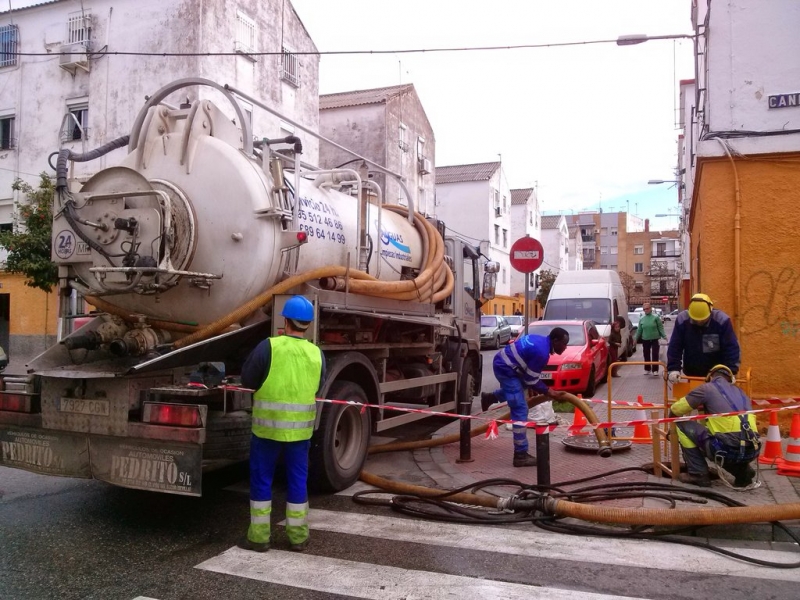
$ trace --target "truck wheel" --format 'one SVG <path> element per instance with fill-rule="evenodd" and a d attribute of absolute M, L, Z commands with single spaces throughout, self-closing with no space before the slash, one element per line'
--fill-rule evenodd
<path fill-rule="evenodd" d="M 478 393 L 476 386 L 476 379 L 474 375 L 474 359 L 470 356 L 466 356 L 463 362 L 460 377 L 460 385 L 458 393 L 458 402 L 472 402 L 474 398 Z"/>
<path fill-rule="evenodd" d="M 345 489 L 356 482 L 365 462 L 369 445 L 371 416 L 368 408 L 363 412 L 357 407 L 337 404 L 322 405 L 322 413 L 319 427 L 312 439 L 310 453 L 309 484 L 315 491 L 336 492 Z M 327 395 L 329 398 L 368 404 L 367 396 L 359 385 L 346 381 L 333 383 Z"/>
<path fill-rule="evenodd" d="M 206 442 L 203 447 L 203 459 L 223 459 L 246 460 L 248 455 L 252 428 L 252 418 L 249 412 L 239 411 L 224 414 L 220 411 L 213 411 L 208 413 L 208 420 L 206 426 Z"/>
<path fill-rule="evenodd" d="M 595 392 L 596 388 L 596 373 L 594 365 L 592 365 L 590 372 L 588 384 L 584 394 L 586 398 L 592 398 Z"/>

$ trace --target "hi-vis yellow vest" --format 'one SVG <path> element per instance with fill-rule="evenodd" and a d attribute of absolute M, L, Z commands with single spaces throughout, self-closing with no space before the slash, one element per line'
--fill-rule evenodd
<path fill-rule="evenodd" d="M 321 350 L 307 340 L 288 336 L 270 337 L 271 353 L 270 369 L 267 378 L 253 396 L 252 427 L 253 434 L 261 438 L 279 441 L 303 441 L 311 438 L 316 414 L 315 396 L 320 383 L 322 363 Z"/>

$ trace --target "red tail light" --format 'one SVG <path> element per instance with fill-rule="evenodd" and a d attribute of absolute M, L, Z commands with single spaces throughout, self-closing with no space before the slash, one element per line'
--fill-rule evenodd
<path fill-rule="evenodd" d="M 29 413 L 39 412 L 38 407 L 37 396 L 19 393 L 0 392 L 0 410 L 5 411 Z"/>
<path fill-rule="evenodd" d="M 186 427 L 202 427 L 204 423 L 204 416 L 200 408 L 207 408 L 196 405 L 173 404 L 157 403 L 151 403 L 145 402 L 143 405 L 143 422 L 153 424 Z"/>

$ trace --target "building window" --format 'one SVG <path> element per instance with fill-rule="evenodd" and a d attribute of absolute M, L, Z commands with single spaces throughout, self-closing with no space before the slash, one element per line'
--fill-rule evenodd
<path fill-rule="evenodd" d="M 611 227 L 610 230 L 610 235 L 615 236 L 619 235 L 618 234 L 618 228 L 616 227 Z"/>
<path fill-rule="evenodd" d="M 635 289 L 639 290 L 643 290 L 644 281 L 635 281 L 635 286 L 634 284 Z"/>
<path fill-rule="evenodd" d="M 643 263 L 635 263 L 634 266 L 634 272 L 637 273 L 643 273 Z"/>
<path fill-rule="evenodd" d="M 505 284 L 506 282 L 506 269 L 504 266 L 502 269 L 502 283 Z"/>
<path fill-rule="evenodd" d="M 299 67 L 300 67 L 297 55 L 293 54 L 287 47 L 282 47 L 282 79 L 295 87 L 300 87 L 300 76 Z"/>
<path fill-rule="evenodd" d="M 604 236 L 608 235 L 608 229 L 607 227 L 603 227 L 600 231 L 601 235 Z"/>
<path fill-rule="evenodd" d="M 398 126 L 398 144 L 400 149 L 404 152 L 408 152 L 409 148 L 407 141 L 407 126 L 401 122 Z"/>
<path fill-rule="evenodd" d="M 507 247 L 508 239 L 508 230 L 504 228 L 502 231 L 503 235 L 503 247 L 505 248 Z"/>
<path fill-rule="evenodd" d="M 67 44 L 82 44 L 87 45 L 91 37 L 91 14 L 89 10 L 82 10 L 68 15 L 67 28 Z"/>
<path fill-rule="evenodd" d="M 254 20 L 241 11 L 237 10 L 236 15 L 236 26 L 234 50 L 245 54 L 250 54 L 256 52 L 256 24 Z"/>
<path fill-rule="evenodd" d="M 0 149 L 5 150 L 11 149 L 15 147 L 14 130 L 14 116 L 5 116 L 0 118 Z"/>
<path fill-rule="evenodd" d="M 608 247 L 604 246 L 602 246 L 600 250 L 601 250 L 601 255 L 605 255 L 608 254 Z"/>
<path fill-rule="evenodd" d="M 0 28 L 0 67 L 13 66 L 17 64 L 17 55 L 18 29 L 16 25 L 5 25 Z"/>
<path fill-rule="evenodd" d="M 502 203 L 503 213 L 506 213 L 508 209 L 507 206 L 507 198 L 504 194 L 503 197 Z"/>
<path fill-rule="evenodd" d="M 666 243 L 656 243 L 656 256 L 661 257 L 665 257 L 667 253 L 666 252 Z"/>
<path fill-rule="evenodd" d="M 422 137 L 418 137 L 417 140 L 417 156 L 420 160 L 421 159 L 425 157 L 424 153 L 425 139 Z"/>
<path fill-rule="evenodd" d="M 634 247 L 633 254 L 636 255 L 643 255 L 644 253 L 644 246 L 642 245 L 635 245 Z"/>
<path fill-rule="evenodd" d="M 64 118 L 61 136 L 62 141 L 75 141 L 88 139 L 88 103 L 68 105 L 68 111 Z"/>
<path fill-rule="evenodd" d="M 614 255 L 618 254 L 618 247 L 616 246 L 611 246 L 610 249 L 610 254 L 613 255 Z"/>
<path fill-rule="evenodd" d="M 499 246 L 499 231 L 500 229 L 498 225 L 494 225 L 494 236 L 495 244 Z"/>

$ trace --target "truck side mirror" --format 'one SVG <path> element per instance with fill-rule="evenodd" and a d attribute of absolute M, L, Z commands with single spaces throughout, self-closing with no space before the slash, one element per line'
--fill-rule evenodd
<path fill-rule="evenodd" d="M 483 281 L 482 296 L 485 300 L 492 300 L 495 296 L 495 292 L 497 276 L 497 272 L 485 272 Z"/>

